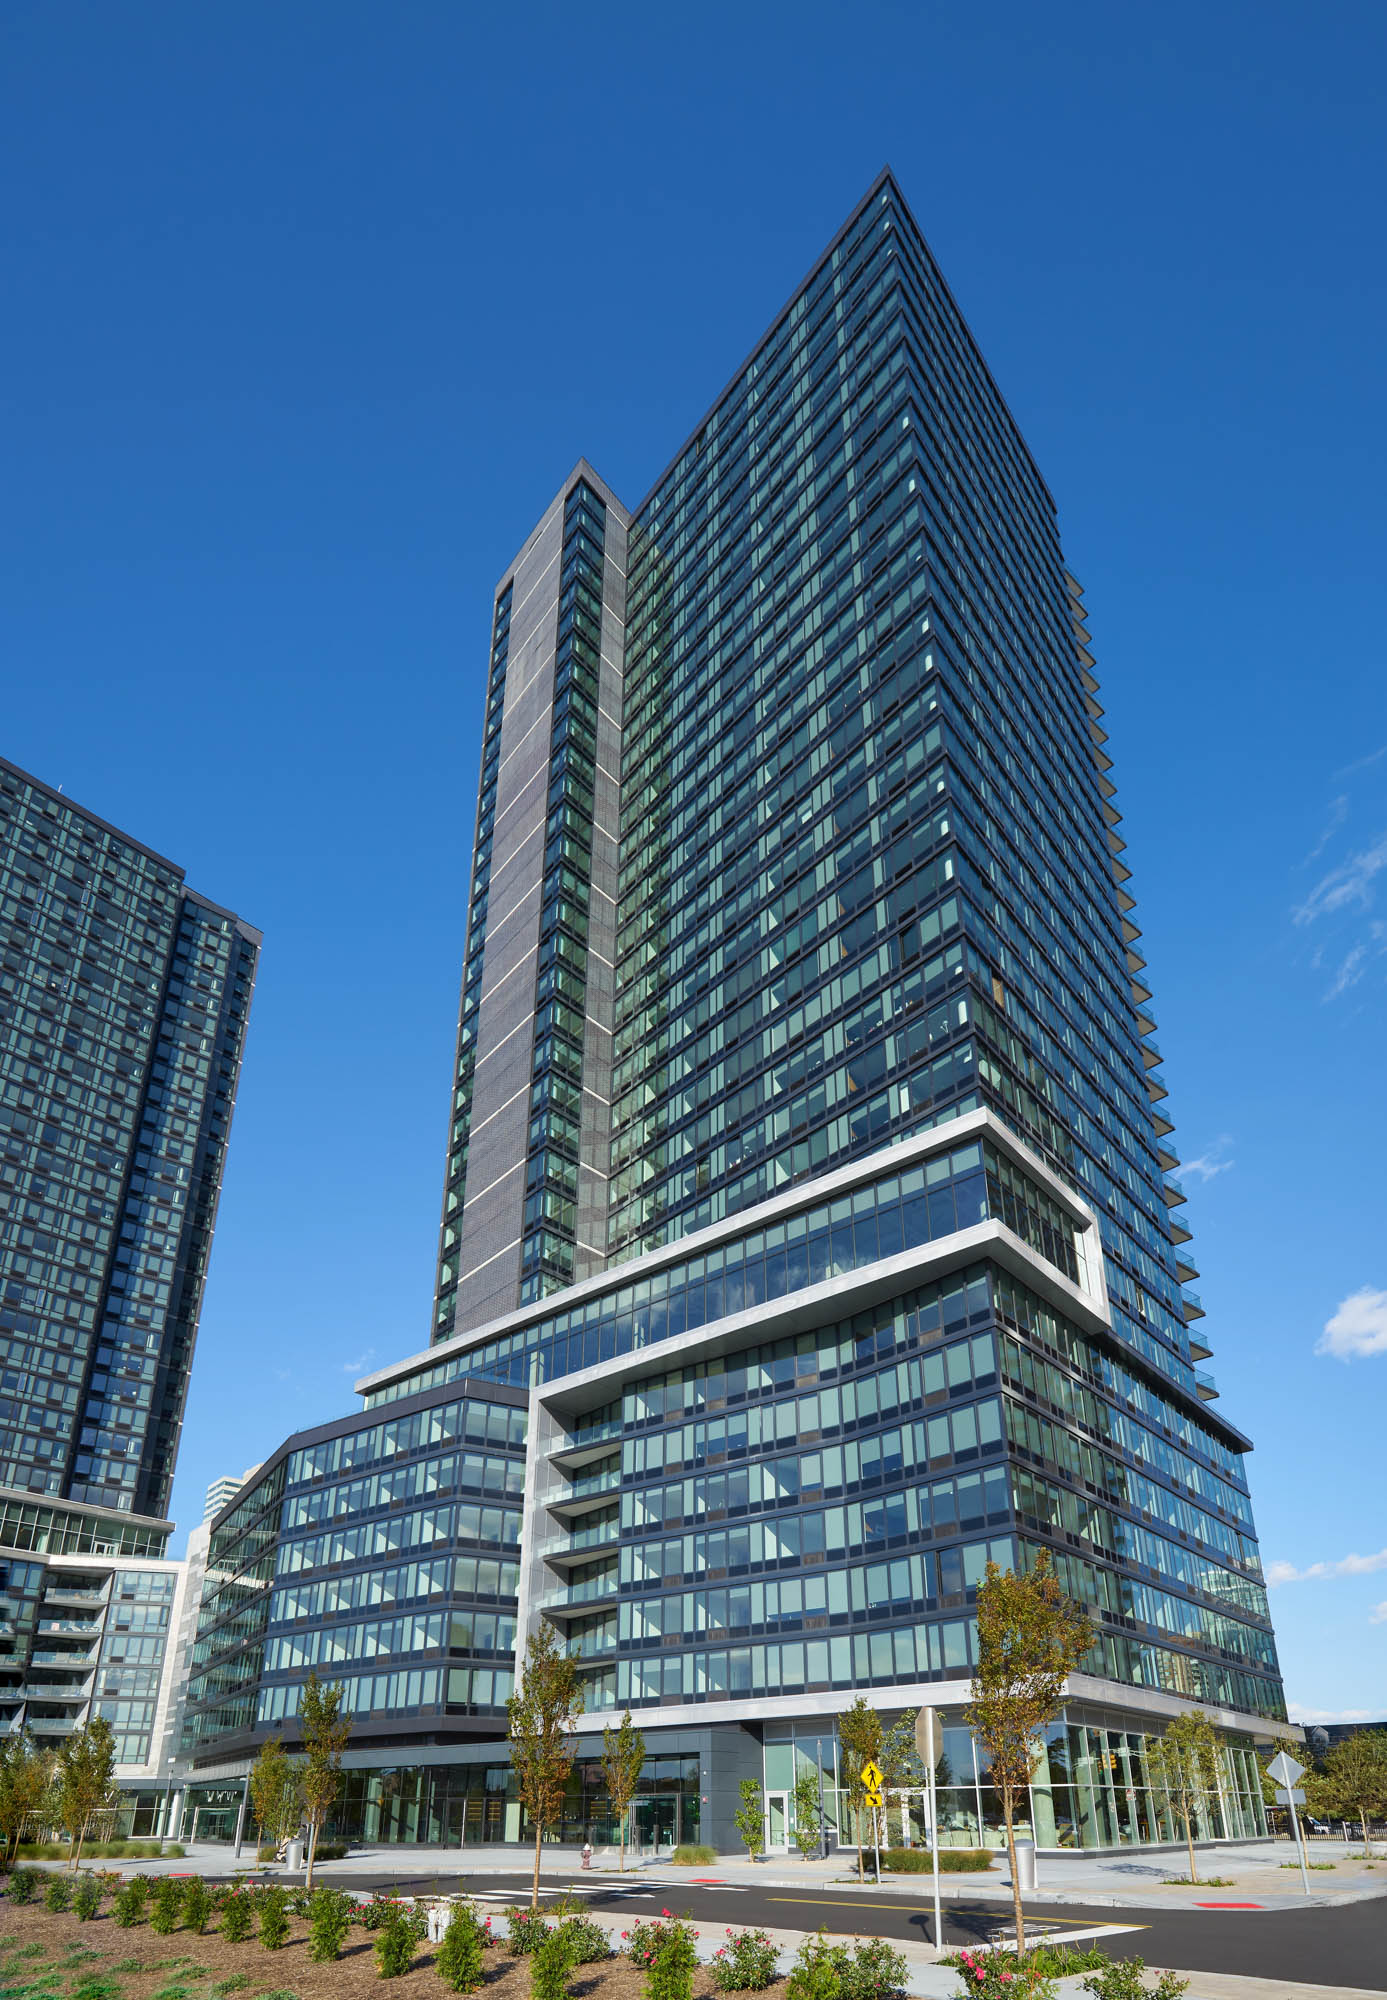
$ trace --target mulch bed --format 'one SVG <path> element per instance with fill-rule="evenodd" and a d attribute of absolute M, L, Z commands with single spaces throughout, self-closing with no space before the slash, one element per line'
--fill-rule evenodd
<path fill-rule="evenodd" d="M 435 1947 L 422 1943 L 410 1972 L 381 1987 L 371 1934 L 354 1925 L 340 1960 L 317 1965 L 307 1957 L 307 1920 L 290 1918 L 290 1939 L 279 1951 L 267 1951 L 255 1937 L 235 1945 L 211 1930 L 201 1936 L 180 1929 L 165 1937 L 150 1930 L 147 1922 L 121 1930 L 106 1911 L 87 1922 L 41 1907 L 0 1902 L 0 2000 L 57 1973 L 51 1991 L 64 1994 L 90 1974 L 112 1982 L 101 2000 L 221 2000 L 209 1990 L 236 1974 L 248 1977 L 226 2000 L 258 2000 L 268 1993 L 300 2000 L 364 2000 L 367 1993 L 391 2000 L 436 2000 L 448 1992 L 433 1968 Z M 568 1984 L 575 2000 L 642 2000 L 644 1974 L 623 1958 L 576 1968 Z M 530 2000 L 529 1963 L 495 1947 L 487 1952 L 485 2000 Z M 693 1973 L 694 2000 L 709 2000 L 717 1991 L 706 1966 Z M 38 1943 L 44 1956 L 9 1957 L 14 1947 Z M 783 2000 L 783 1980 L 766 1990 L 762 2000 Z"/>

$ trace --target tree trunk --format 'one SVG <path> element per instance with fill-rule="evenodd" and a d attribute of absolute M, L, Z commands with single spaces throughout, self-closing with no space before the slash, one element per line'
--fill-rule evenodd
<path fill-rule="evenodd" d="M 1368 1825 L 1368 1819 L 1366 1811 L 1360 1811 L 1360 1823 L 1362 1828 L 1364 1844 L 1364 1858 L 1369 1859 L 1371 1852 Z"/>
<path fill-rule="evenodd" d="M 532 1910 L 537 1911 L 540 1881 L 542 1827 L 537 1823 L 536 1827 L 532 1895 Z"/>
<path fill-rule="evenodd" d="M 1016 1934 L 1016 1942 L 1018 1958 L 1024 1953 L 1025 1945 L 1024 1920 L 1017 1862 L 1014 1832 L 1014 1809 L 1012 1796 L 1009 1790 L 1003 1790 L 1003 1808 L 1011 1871 Z"/>
<path fill-rule="evenodd" d="M 862 1836 L 862 1821 L 861 1808 L 856 1811 L 857 1833 L 857 1844 L 859 1864 L 859 1883 L 865 1883 L 865 1873 Z"/>
<path fill-rule="evenodd" d="M 620 1819 L 620 1859 L 619 1866 L 620 1872 L 624 1872 L 626 1845 L 627 1845 L 628 1823 L 627 1812 L 623 1809 Z"/>
<path fill-rule="evenodd" d="M 1190 1809 L 1187 1804 L 1182 1809 L 1187 1840 L 1187 1844 L 1190 1884 L 1197 1882 L 1197 1876 L 1192 1835 L 1192 1818 Z"/>

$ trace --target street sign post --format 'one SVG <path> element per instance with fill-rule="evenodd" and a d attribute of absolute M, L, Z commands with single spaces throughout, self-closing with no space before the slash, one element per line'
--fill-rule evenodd
<path fill-rule="evenodd" d="M 1310 1892 L 1304 1847 L 1304 1837 L 1296 1806 L 1305 1803 L 1305 1791 L 1297 1788 L 1297 1782 L 1305 1773 L 1306 1768 L 1283 1750 L 1269 1764 L 1268 1773 L 1276 1785 L 1278 1802 L 1286 1805 L 1291 1822 L 1302 1879 L 1303 1891 L 1308 1896 Z"/>
<path fill-rule="evenodd" d="M 868 1805 L 872 1812 L 877 1884 L 881 1879 L 880 1854 L 880 1823 L 878 1815 L 883 1804 L 882 1792 L 883 1774 L 879 1766 L 871 1759 L 862 1766 L 859 1779 Z"/>
<path fill-rule="evenodd" d="M 929 1808 L 933 1887 L 934 1939 L 936 1951 L 943 1949 L 941 1915 L 939 1834 L 937 1811 L 937 1768 L 942 1752 L 942 1730 L 937 1713 L 933 1708 L 922 1708 L 917 1713 L 914 1731 L 916 1748 L 926 1772 Z"/>

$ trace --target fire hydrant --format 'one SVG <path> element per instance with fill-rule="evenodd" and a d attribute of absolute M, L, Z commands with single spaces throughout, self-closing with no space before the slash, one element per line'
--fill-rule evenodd
<path fill-rule="evenodd" d="M 593 1849 L 590 1843 L 585 1842 L 581 1852 L 581 1867 L 585 1869 L 590 1868 Z"/>

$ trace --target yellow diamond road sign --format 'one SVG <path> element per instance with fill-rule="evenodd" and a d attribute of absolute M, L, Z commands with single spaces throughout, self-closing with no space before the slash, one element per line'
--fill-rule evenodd
<path fill-rule="evenodd" d="M 882 1773 L 878 1765 L 872 1761 L 868 1761 L 863 1767 L 861 1773 L 861 1783 L 866 1791 L 879 1791 L 882 1784 Z"/>

